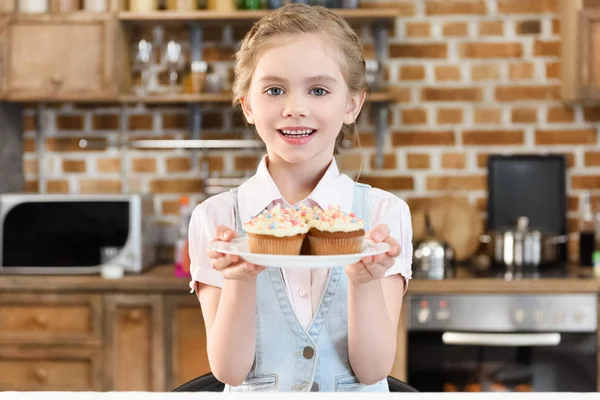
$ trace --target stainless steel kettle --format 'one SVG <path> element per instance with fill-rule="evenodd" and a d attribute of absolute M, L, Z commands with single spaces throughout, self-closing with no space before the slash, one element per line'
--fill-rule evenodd
<path fill-rule="evenodd" d="M 416 243 L 413 254 L 413 274 L 415 278 L 420 279 L 442 280 L 448 275 L 451 270 L 452 263 L 454 259 L 454 253 L 451 247 L 445 242 L 436 238 L 432 228 L 428 214 L 425 214 L 426 233 L 426 237 L 422 240 Z"/>

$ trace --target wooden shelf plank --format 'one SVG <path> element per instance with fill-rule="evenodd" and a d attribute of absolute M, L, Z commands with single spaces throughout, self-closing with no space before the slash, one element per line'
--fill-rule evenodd
<path fill-rule="evenodd" d="M 218 94 L 190 94 L 168 95 L 149 95 L 144 97 L 133 95 L 125 95 L 119 96 L 119 102 L 124 103 L 157 104 L 207 103 L 232 103 L 232 95 L 229 93 L 220 93 Z M 377 93 L 371 93 L 367 95 L 366 101 L 372 103 L 393 102 L 395 99 L 394 94 L 390 92 L 379 92 Z"/>
<path fill-rule="evenodd" d="M 138 22 L 182 22 L 186 21 L 239 22 L 250 22 L 255 21 L 265 16 L 271 11 L 267 10 L 223 12 L 204 10 L 196 11 L 172 11 L 140 12 L 123 11 L 118 14 L 119 19 L 123 21 Z M 397 9 L 389 9 L 383 8 L 381 9 L 331 9 L 336 13 L 349 21 L 358 22 L 365 22 L 384 21 L 391 22 L 399 15 Z"/>

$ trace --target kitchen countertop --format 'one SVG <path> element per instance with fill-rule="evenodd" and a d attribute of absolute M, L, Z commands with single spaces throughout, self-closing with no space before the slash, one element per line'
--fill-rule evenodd
<path fill-rule="evenodd" d="M 87 292 L 125 291 L 153 293 L 158 292 L 171 292 L 184 293 L 189 292 L 189 279 L 174 276 L 172 265 L 159 265 L 142 274 L 136 275 L 126 275 L 123 279 L 111 280 L 104 279 L 97 275 L 4 275 L 0 274 L 0 291 L 25 291 L 48 292 L 52 291 L 69 292 Z M 447 294 L 490 293 L 596 293 L 600 292 L 600 279 L 593 276 L 590 269 L 582 269 L 576 266 L 570 266 L 565 277 L 556 278 L 525 279 L 508 281 L 498 278 L 475 278 L 466 270 L 457 269 L 455 278 L 439 281 L 412 279 L 409 284 L 408 294 L 426 294 L 443 293 Z"/>

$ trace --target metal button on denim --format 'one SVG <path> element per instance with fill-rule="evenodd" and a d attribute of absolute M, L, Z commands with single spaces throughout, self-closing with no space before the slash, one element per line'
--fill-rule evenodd
<path fill-rule="evenodd" d="M 314 355 L 315 352 L 313 348 L 309 346 L 308 346 L 303 349 L 303 354 L 304 358 L 308 359 L 312 359 Z"/>

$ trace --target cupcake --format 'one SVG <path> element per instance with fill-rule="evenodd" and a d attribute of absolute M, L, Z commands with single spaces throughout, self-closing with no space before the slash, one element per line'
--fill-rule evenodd
<path fill-rule="evenodd" d="M 283 209 L 277 204 L 272 210 L 265 210 L 255 217 L 243 224 L 243 227 L 246 232 L 251 253 L 286 255 L 299 255 L 303 241 L 308 231 L 309 227 L 306 221 L 296 209 Z"/>
<path fill-rule="evenodd" d="M 308 239 L 310 243 L 310 247 L 312 255 L 329 255 L 352 254 L 361 252 L 365 233 L 364 228 L 364 221 L 356 216 L 354 213 L 344 213 L 339 206 L 332 206 L 325 210 L 321 210 L 317 208 L 313 209 L 311 217 L 309 221 L 310 229 L 308 233 Z"/>

